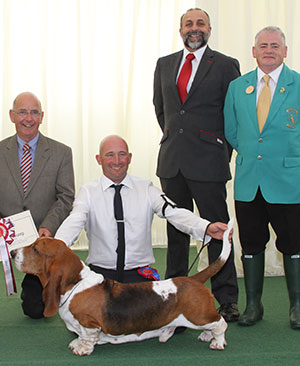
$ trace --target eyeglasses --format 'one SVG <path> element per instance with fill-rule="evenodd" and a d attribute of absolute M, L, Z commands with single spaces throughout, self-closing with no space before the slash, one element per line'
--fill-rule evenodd
<path fill-rule="evenodd" d="M 27 117 L 28 114 L 32 115 L 31 116 L 31 117 L 36 118 L 40 116 L 41 112 L 38 110 L 35 109 L 31 110 L 21 109 L 18 111 L 12 111 L 21 117 Z"/>

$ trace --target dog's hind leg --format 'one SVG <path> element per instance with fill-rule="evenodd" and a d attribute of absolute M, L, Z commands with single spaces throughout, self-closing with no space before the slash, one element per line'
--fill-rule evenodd
<path fill-rule="evenodd" d="M 221 317 L 219 321 L 209 325 L 208 329 L 204 330 L 197 339 L 204 342 L 211 342 L 210 344 L 210 348 L 214 350 L 223 350 L 227 343 L 225 339 L 225 332 L 228 326 L 223 317 Z"/>

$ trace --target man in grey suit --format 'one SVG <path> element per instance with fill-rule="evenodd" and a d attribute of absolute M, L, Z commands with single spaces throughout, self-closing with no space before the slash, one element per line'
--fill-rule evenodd
<path fill-rule="evenodd" d="M 36 96 L 28 91 L 17 96 L 9 113 L 11 121 L 15 124 L 16 134 L 1 141 L 0 146 L 0 170 L 1 174 L 0 195 L 0 217 L 4 218 L 26 210 L 30 211 L 40 236 L 54 236 L 59 226 L 71 211 L 74 198 L 74 175 L 71 148 L 44 136 L 38 131 L 44 116 L 40 102 Z M 38 318 L 42 317 L 44 306 L 41 295 L 41 285 L 39 280 L 36 276 L 26 275 L 22 283 L 22 305 L 24 313 L 33 318 Z M 32 168 L 28 185 L 26 189 L 23 187 L 20 169 L 24 144 L 29 144 L 32 158 Z"/>
<path fill-rule="evenodd" d="M 229 166 L 229 162 L 232 149 L 224 138 L 224 124 L 223 109 L 226 92 L 230 81 L 237 78 L 240 74 L 238 61 L 210 49 L 207 44 L 211 31 L 209 15 L 203 10 L 197 8 L 188 10 L 181 18 L 180 27 L 180 32 L 184 45 L 184 50 L 161 58 L 157 62 L 154 78 L 154 103 L 156 115 L 160 126 L 163 132 L 158 159 L 157 174 L 160 179 L 163 191 L 180 207 L 193 210 L 193 199 L 201 215 L 212 222 L 217 221 L 227 222 L 229 217 L 226 202 L 226 182 L 231 178 Z M 239 314 L 237 306 L 238 292 L 233 250 L 225 266 L 212 280 L 212 291 L 220 304 L 219 313 L 228 321 L 237 321 Z M 168 242 L 167 264 L 166 277 L 172 277 L 186 275 L 188 267 L 189 241 L 189 236 L 176 230 L 171 224 L 167 224 Z M 185 90 L 187 95 L 183 97 L 177 88 L 179 84 L 179 76 L 184 66 L 188 54 L 193 55 L 191 73 Z M 208 249 L 209 261 L 213 262 L 219 255 L 221 248 L 219 240 L 212 240 Z"/>

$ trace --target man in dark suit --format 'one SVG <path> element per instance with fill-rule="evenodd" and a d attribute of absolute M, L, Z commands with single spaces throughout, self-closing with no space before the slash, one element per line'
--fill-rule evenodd
<path fill-rule="evenodd" d="M 158 159 L 157 174 L 160 179 L 163 190 L 178 206 L 193 210 L 193 199 L 202 217 L 212 221 L 218 221 L 227 222 L 229 217 L 226 202 L 226 182 L 231 178 L 229 166 L 230 157 L 232 150 L 225 139 L 223 109 L 225 97 L 229 83 L 240 75 L 238 61 L 210 49 L 207 44 L 211 31 L 209 15 L 201 9 L 190 9 L 181 17 L 180 32 L 184 45 L 184 50 L 158 59 L 154 77 L 154 103 L 156 115 L 163 134 Z M 239 316 L 237 305 L 238 292 L 233 250 L 225 266 L 212 280 L 212 291 L 220 304 L 219 313 L 228 321 L 236 321 Z M 168 242 L 167 267 L 166 277 L 173 277 L 187 274 L 190 237 L 178 231 L 171 225 L 167 224 Z M 179 91 L 179 77 L 186 61 L 186 56 L 191 53 L 195 57 L 192 61 L 192 70 L 186 88 L 186 97 Z M 219 255 L 221 248 L 219 240 L 212 240 L 208 249 L 209 261 L 213 262 Z"/>
<path fill-rule="evenodd" d="M 71 211 L 74 198 L 74 175 L 71 149 L 65 145 L 44 136 L 39 131 L 39 127 L 42 122 L 44 114 L 40 102 L 36 96 L 28 91 L 17 96 L 10 111 L 10 117 L 16 128 L 16 134 L 1 141 L 0 146 L 0 170 L 1 174 L 0 195 L 0 217 L 2 218 L 13 215 L 26 210 L 30 211 L 40 236 L 53 236 L 60 225 Z M 44 305 L 41 296 L 41 285 L 39 279 L 32 275 L 26 275 L 22 283 L 22 292 L 21 297 L 23 301 L 22 305 L 24 313 L 33 318 L 42 317 Z M 30 147 L 29 151 L 32 157 L 32 167 L 28 185 L 25 189 L 22 183 L 21 171 L 23 148 L 27 143 Z"/>

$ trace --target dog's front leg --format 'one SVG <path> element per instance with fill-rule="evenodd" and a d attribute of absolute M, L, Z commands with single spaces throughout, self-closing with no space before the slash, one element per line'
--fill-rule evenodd
<path fill-rule="evenodd" d="M 173 335 L 175 331 L 176 327 L 174 326 L 169 326 L 171 327 L 167 327 L 163 328 L 161 334 L 159 336 L 159 341 L 163 343 L 167 342 Z"/>
<path fill-rule="evenodd" d="M 75 355 L 83 356 L 84 355 L 89 355 L 93 352 L 95 344 L 97 344 L 97 343 L 99 339 L 100 329 L 91 329 L 85 328 L 81 326 L 80 332 L 77 333 L 80 334 L 78 338 L 74 339 L 69 345 L 69 347 Z"/>

